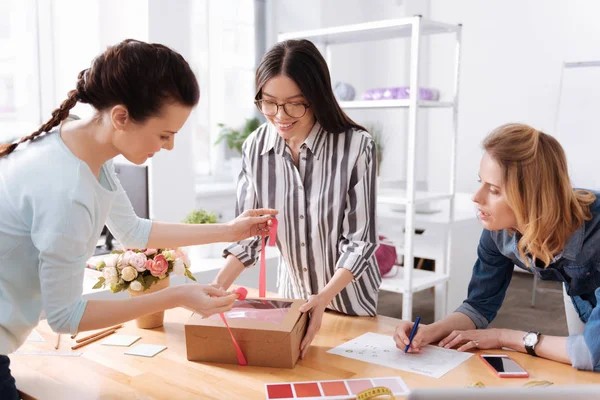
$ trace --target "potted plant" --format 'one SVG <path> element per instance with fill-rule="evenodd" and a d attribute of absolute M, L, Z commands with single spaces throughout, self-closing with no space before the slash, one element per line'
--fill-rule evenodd
<path fill-rule="evenodd" d="M 209 212 L 203 209 L 191 210 L 182 220 L 181 223 L 192 224 L 211 224 L 216 223 L 218 219 L 216 213 Z M 205 244 L 203 245 L 190 246 L 187 248 L 189 256 L 193 259 L 208 258 L 212 256 L 214 246 L 210 244 Z"/>
<path fill-rule="evenodd" d="M 196 280 L 190 271 L 191 261 L 181 249 L 128 249 L 114 251 L 97 264 L 97 269 L 103 272 L 92 289 L 98 289 L 108 286 L 113 293 L 128 291 L 131 297 L 155 292 L 169 286 L 171 274 L 185 276 L 194 281 Z M 152 329 L 163 325 L 164 317 L 164 311 L 136 318 L 137 327 L 145 329 Z"/>
<path fill-rule="evenodd" d="M 230 170 L 235 181 L 237 178 L 241 169 L 241 162 L 242 148 L 243 144 L 249 135 L 257 129 L 261 124 L 261 122 L 257 117 L 247 119 L 242 127 L 237 130 L 222 123 L 216 124 L 220 129 L 220 133 L 215 144 L 216 145 L 224 141 L 233 154 L 229 158 Z"/>

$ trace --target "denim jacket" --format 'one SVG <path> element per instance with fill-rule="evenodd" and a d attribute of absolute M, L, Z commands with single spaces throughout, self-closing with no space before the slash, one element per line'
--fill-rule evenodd
<path fill-rule="evenodd" d="M 575 368 L 600 372 L 600 290 L 600 194 L 594 193 L 597 199 L 589 206 L 593 217 L 569 237 L 562 253 L 557 256 L 547 268 L 527 267 L 517 250 L 518 236 L 509 234 L 506 230 L 498 231 L 483 230 L 477 250 L 478 256 L 468 288 L 468 297 L 456 311 L 467 315 L 479 329 L 485 328 L 496 316 L 502 304 L 514 270 L 514 265 L 531 272 L 541 279 L 562 282 L 576 309 L 581 320 L 585 325 L 583 334 L 569 336 L 567 340 L 567 350 L 572 364 Z"/>

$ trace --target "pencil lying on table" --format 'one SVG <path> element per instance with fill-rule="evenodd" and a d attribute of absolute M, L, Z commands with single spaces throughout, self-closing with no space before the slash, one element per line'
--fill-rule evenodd
<path fill-rule="evenodd" d="M 81 338 L 76 340 L 76 343 L 80 343 L 96 337 L 112 330 L 116 330 L 124 326 L 122 324 L 109 328 L 107 328 L 94 334 Z"/>
<path fill-rule="evenodd" d="M 91 338 L 86 341 L 83 341 L 76 345 L 71 347 L 72 350 L 74 350 L 91 343 L 110 335 L 116 332 L 116 328 L 108 331 L 101 334 L 99 334 Z"/>

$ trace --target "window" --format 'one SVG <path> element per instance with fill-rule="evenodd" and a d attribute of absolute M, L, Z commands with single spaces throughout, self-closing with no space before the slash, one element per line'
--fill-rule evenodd
<path fill-rule="evenodd" d="M 201 99 L 197 112 L 197 126 L 195 132 L 194 154 L 196 174 L 200 176 L 210 176 L 231 180 L 231 174 L 222 167 L 231 154 L 223 145 L 214 146 L 219 134 L 218 122 L 236 128 L 242 126 L 246 119 L 254 115 L 254 106 L 253 102 L 255 65 L 254 2 L 250 0 L 204 0 L 194 2 L 193 33 L 196 51 L 191 60 L 199 79 L 201 90 Z"/>
<path fill-rule="evenodd" d="M 39 69 L 37 47 L 38 47 L 37 10 L 35 0 L 7 0 L 0 2 L 0 143 L 8 143 L 31 132 L 39 126 L 40 118 Z"/>

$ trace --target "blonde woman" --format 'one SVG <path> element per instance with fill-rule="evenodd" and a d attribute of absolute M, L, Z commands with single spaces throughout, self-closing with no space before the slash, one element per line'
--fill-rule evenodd
<path fill-rule="evenodd" d="M 437 342 L 445 348 L 457 347 L 459 351 L 474 349 L 490 349 L 506 347 L 533 355 L 569 364 L 576 368 L 600 372 L 600 251 L 600 201 L 592 192 L 572 189 L 564 150 L 555 138 L 528 126 L 519 124 L 508 124 L 498 128 L 485 139 L 483 146 L 485 151 L 480 164 L 479 176 L 481 185 L 473 197 L 484 229 L 477 251 L 478 256 L 468 290 L 468 298 L 455 312 L 443 319 L 430 325 L 420 325 L 410 348 L 410 352 L 418 352 L 427 344 Z M 585 326 L 583 334 L 560 337 L 545 335 L 541 324 L 539 332 L 525 332 L 509 329 L 485 329 L 495 316 L 502 305 L 515 265 L 529 271 L 542 279 L 562 282 Z M 403 349 L 408 343 L 408 336 L 413 324 L 405 320 L 398 326 L 394 338 L 398 347 Z"/>

